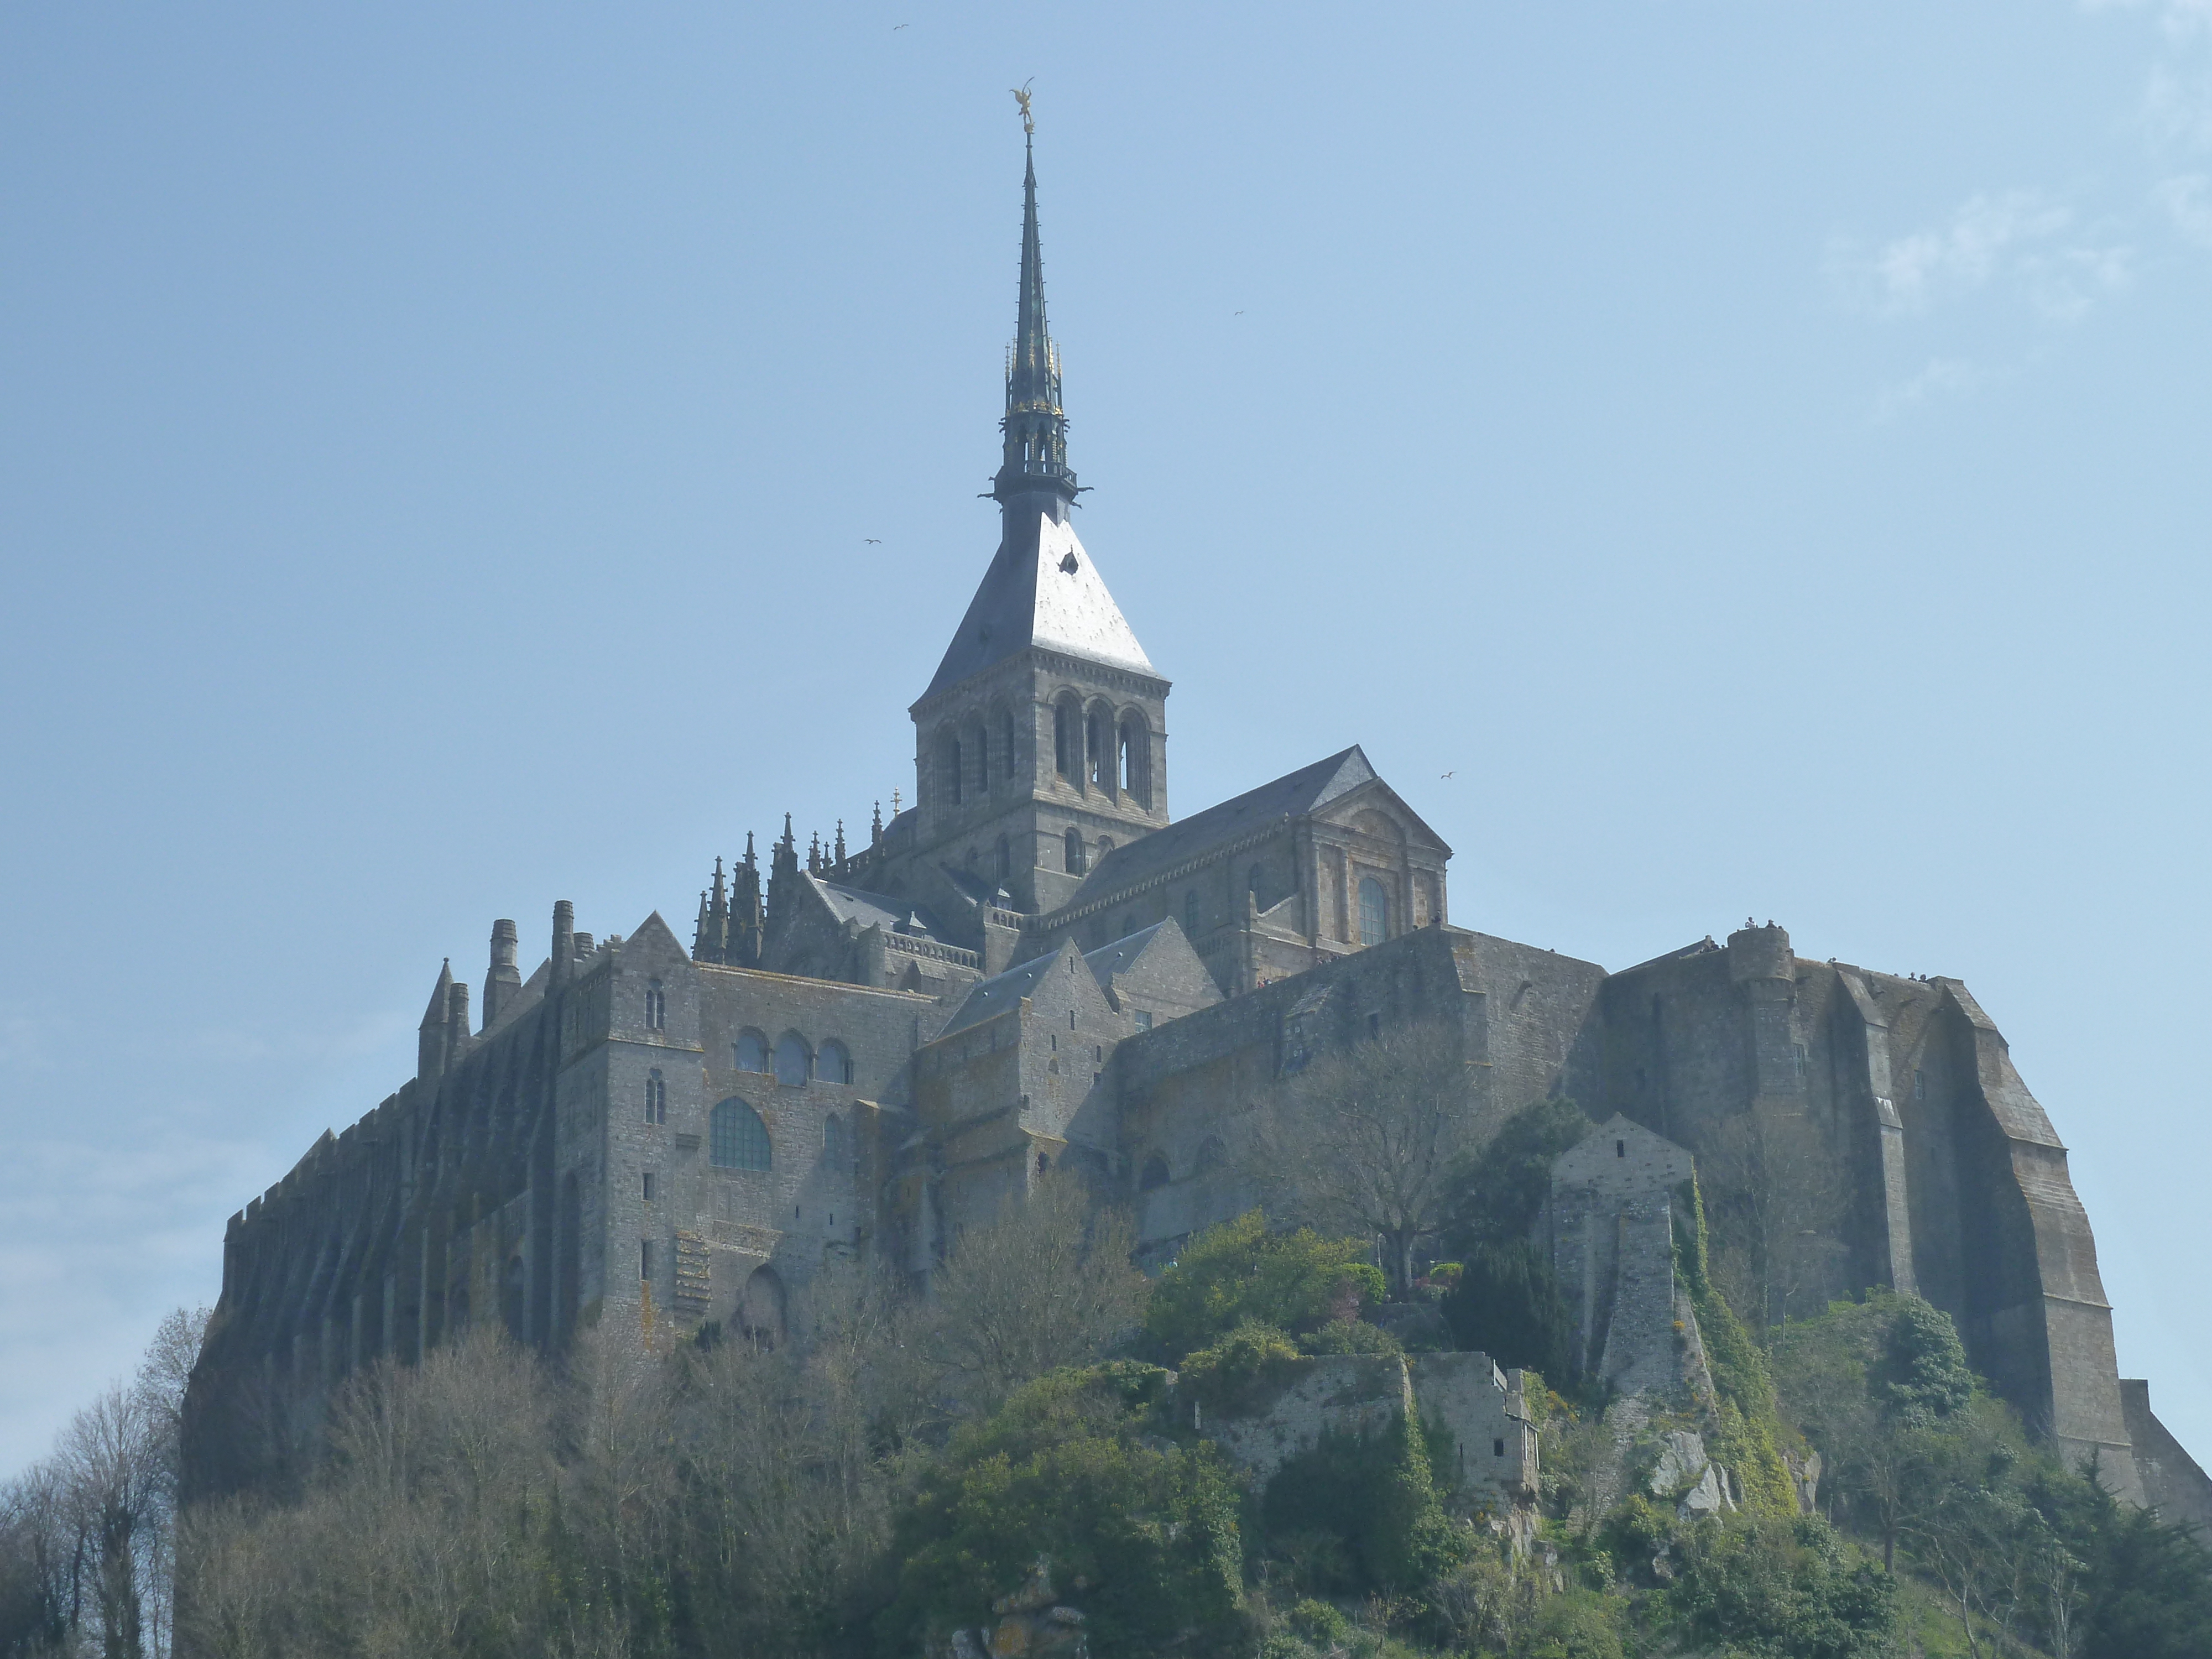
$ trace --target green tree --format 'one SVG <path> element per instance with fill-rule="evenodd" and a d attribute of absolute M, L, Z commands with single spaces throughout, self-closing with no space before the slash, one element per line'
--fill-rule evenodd
<path fill-rule="evenodd" d="M 1355 1317 L 1362 1306 L 1382 1297 L 1382 1275 L 1368 1261 L 1369 1245 L 1358 1237 L 1326 1238 L 1307 1228 L 1292 1232 L 1270 1231 L 1265 1215 L 1256 1209 L 1195 1235 L 1156 1283 L 1145 1314 L 1145 1331 L 1158 1357 L 1170 1365 L 1249 1321 L 1263 1323 L 1286 1333 L 1307 1332 L 1337 1318 Z"/>
<path fill-rule="evenodd" d="M 1691 1528 L 1680 1546 L 1683 1560 L 1676 1583 L 1666 1594 L 1668 1610 L 1704 1645 L 1717 1646 L 1732 1654 L 1772 1656 L 1774 1659 L 1869 1659 L 1887 1652 L 1897 1620 L 1894 1580 L 1863 1561 L 1855 1562 L 1829 1527 L 1815 1516 L 1787 1521 L 1736 1517 Z"/>
<path fill-rule="evenodd" d="M 1016 1392 L 996 1414 L 957 1431 L 943 1461 L 926 1473 L 896 1520 L 893 1553 L 900 1562 L 897 1597 L 878 1626 L 885 1654 L 906 1655 L 957 1628 L 988 1623 L 993 1599 L 1018 1589 L 1042 1555 L 1055 1584 L 1086 1613 L 1091 1650 L 1101 1659 L 1152 1652 L 1180 1638 L 1217 1647 L 1234 1625 L 1240 1607 L 1243 1560 L 1237 1486 L 1210 1446 L 1179 1446 L 1162 1437 L 1155 1407 L 1164 1397 L 1167 1375 L 1158 1368 L 1123 1363 L 1054 1373 Z"/>

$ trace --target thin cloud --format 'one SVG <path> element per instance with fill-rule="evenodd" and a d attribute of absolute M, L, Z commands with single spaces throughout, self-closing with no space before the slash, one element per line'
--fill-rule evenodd
<path fill-rule="evenodd" d="M 2154 201 L 2164 212 L 2175 230 L 2188 241 L 2212 249 L 2212 179 L 2200 173 L 2172 177 L 2158 183 L 2151 191 Z"/>
<path fill-rule="evenodd" d="M 1897 419 L 1931 403 L 1970 396 L 1986 378 L 1973 364 L 1963 359 L 1941 358 L 1933 360 L 1910 380 L 1883 389 L 1877 397 L 1873 417 L 1878 423 Z"/>
<path fill-rule="evenodd" d="M 2019 258 L 2021 250 L 2057 236 L 2071 222 L 2069 210 L 2035 192 L 2022 191 L 1996 196 L 1977 194 L 1956 210 L 1944 224 L 1890 240 L 1869 254 L 1845 241 L 1832 250 L 1831 265 L 1847 289 L 1878 314 L 1894 317 L 1923 314 L 1943 302 L 1967 296 L 1998 281 Z"/>

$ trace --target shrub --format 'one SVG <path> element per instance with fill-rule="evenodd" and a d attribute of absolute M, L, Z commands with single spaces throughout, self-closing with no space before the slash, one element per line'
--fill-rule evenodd
<path fill-rule="evenodd" d="M 1340 1593 L 1417 1589 L 1452 1569 L 1467 1553 L 1462 1530 L 1443 1513 L 1434 1490 L 1426 1443 L 1419 1425 L 1401 1415 L 1380 1435 L 1327 1434 L 1313 1449 L 1285 1463 L 1267 1485 L 1261 1508 L 1266 1535 L 1279 1554 L 1288 1545 L 1310 1576 L 1307 1589 Z"/>
<path fill-rule="evenodd" d="M 1468 1164 L 1462 1178 L 1462 1198 L 1447 1236 L 1465 1244 L 1520 1243 L 1527 1238 L 1548 1193 L 1552 1163 L 1589 1133 L 1591 1121 L 1575 1102 L 1563 1097 L 1535 1101 L 1512 1115 Z"/>
<path fill-rule="evenodd" d="M 1405 1351 L 1398 1338 L 1377 1326 L 1358 1320 L 1336 1319 L 1297 1338 L 1297 1348 L 1307 1355 L 1396 1355 Z"/>
<path fill-rule="evenodd" d="M 1355 1318 L 1361 1306 L 1381 1301 L 1385 1291 L 1382 1273 L 1367 1261 L 1370 1245 L 1358 1238 L 1326 1239 L 1307 1228 L 1291 1233 L 1269 1232 L 1262 1212 L 1255 1210 L 1198 1234 L 1158 1279 L 1147 1309 L 1145 1328 L 1158 1355 L 1170 1364 L 1250 1320 L 1290 1333 L 1310 1329 L 1335 1318 Z"/>
<path fill-rule="evenodd" d="M 1570 1321 L 1550 1263 L 1542 1252 L 1523 1241 L 1510 1243 L 1478 1243 L 1471 1249 L 1455 1287 L 1443 1298 L 1440 1310 L 1458 1346 L 1487 1353 L 1499 1366 L 1540 1370 L 1557 1376 L 1567 1375 Z"/>
<path fill-rule="evenodd" d="M 1159 1437 L 1153 1407 L 1165 1379 L 1156 1369 L 1127 1364 L 1054 1373 L 1018 1390 L 994 1416 L 957 1432 L 943 1461 L 925 1473 L 896 1522 L 895 1553 L 901 1561 L 896 1598 L 878 1625 L 885 1653 L 905 1653 L 955 1627 L 986 1623 L 993 1598 L 1018 1588 L 1040 1554 L 1048 1560 L 1057 1588 L 1087 1613 L 1092 1650 L 1101 1659 L 1148 1651 L 1187 1632 L 1225 1634 L 1241 1607 L 1242 1559 L 1236 1486 L 1211 1447 L 1182 1448 Z"/>
<path fill-rule="evenodd" d="M 1207 1347 L 1192 1352 L 1184 1358 L 1178 1378 L 1187 1397 L 1210 1409 L 1224 1412 L 1244 1412 L 1260 1408 L 1265 1396 L 1284 1375 L 1286 1368 L 1304 1356 L 1278 1328 L 1249 1320 Z"/>
<path fill-rule="evenodd" d="M 1689 1528 L 1680 1546 L 1683 1559 L 1678 1581 L 1667 1595 L 1668 1609 L 1702 1644 L 1778 1659 L 1869 1659 L 1887 1653 L 1897 1621 L 1895 1581 L 1866 1560 L 1852 1561 L 1830 1528 L 1817 1517 L 1803 1516 L 1790 1522 L 1737 1517 Z"/>

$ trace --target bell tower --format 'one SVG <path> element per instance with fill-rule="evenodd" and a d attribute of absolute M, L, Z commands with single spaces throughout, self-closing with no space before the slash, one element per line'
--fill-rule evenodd
<path fill-rule="evenodd" d="M 1016 332 L 1008 354 L 1001 463 L 988 494 L 1001 506 L 1002 540 L 927 691 L 910 708 L 916 731 L 916 852 L 1006 895 L 998 903 L 1030 914 L 1065 904 L 1101 854 L 1167 823 L 1164 707 L 1170 684 L 1152 666 L 1076 533 L 1070 518 L 1080 489 L 1068 462 L 1060 360 L 1047 325 L 1031 125 L 1024 100 L 1025 174 Z"/>

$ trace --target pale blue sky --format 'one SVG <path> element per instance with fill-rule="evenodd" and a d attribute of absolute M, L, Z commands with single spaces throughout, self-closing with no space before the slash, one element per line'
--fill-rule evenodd
<path fill-rule="evenodd" d="M 803 836 L 913 786 L 907 717 L 994 544 L 988 483 L 1018 244 L 1020 137 L 1008 87 L 1035 76 L 1048 283 L 1085 497 L 1079 530 L 1173 693 L 1172 804 L 1185 813 L 1354 740 L 1454 847 L 1453 920 L 1620 967 L 1754 916 L 1784 922 L 1802 954 L 1966 979 L 2072 1148 L 2130 1374 L 2199 1455 L 2212 1455 L 2212 1343 L 2202 1320 L 2212 1136 L 2203 1085 L 2207 529 L 2212 499 L 2212 4 L 994 7 L 14 6 L 0 16 L 0 857 L 16 940 L 0 972 L 0 1469 L 27 1461 L 176 1304 L 215 1295 L 224 1218 L 410 1073 L 413 1028 L 442 956 L 479 986 L 490 920 L 514 915 L 534 964 L 557 896 L 601 934 L 660 909 L 684 933 L 710 860 L 793 812 Z"/>

